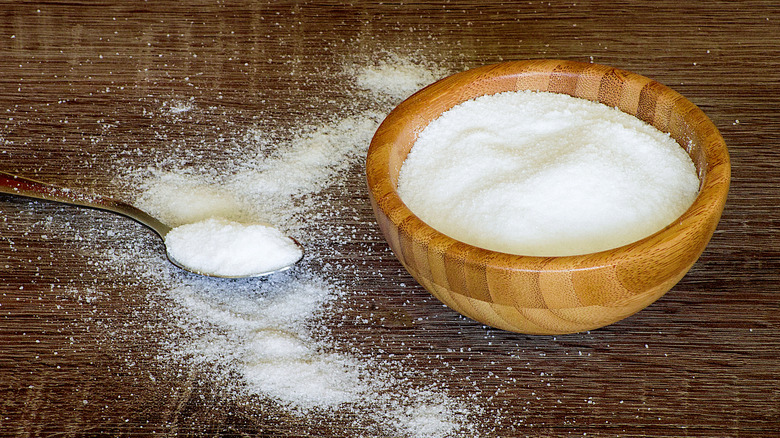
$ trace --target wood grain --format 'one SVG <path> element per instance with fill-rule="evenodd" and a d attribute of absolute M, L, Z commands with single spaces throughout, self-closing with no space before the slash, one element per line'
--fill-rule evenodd
<path fill-rule="evenodd" d="M 685 277 L 653 305 L 625 320 L 591 332 L 557 336 L 529 336 L 488 328 L 444 307 L 409 276 L 384 243 L 371 210 L 362 165 L 348 171 L 344 185 L 327 191 L 334 207 L 316 219 L 355 232 L 342 242 L 327 236 L 313 250 L 322 257 L 318 270 L 330 265 L 343 294 L 323 317 L 324 330 L 348 352 L 398 364 L 418 386 L 434 381 L 450 394 L 474 401 L 475 436 L 770 437 L 780 431 L 780 387 L 777 382 L 780 345 L 780 189 L 780 118 L 780 42 L 777 38 L 780 7 L 771 1 L 632 2 L 399 2 L 338 4 L 325 1 L 177 1 L 131 2 L 108 0 L 95 3 L 74 1 L 4 2 L 0 9 L 0 156 L 4 170 L 60 186 L 76 186 L 122 199 L 125 184 L 116 172 L 117 165 L 165 167 L 172 158 L 217 167 L 234 159 L 229 142 L 254 129 L 279 135 L 339 109 L 333 102 L 350 98 L 342 67 L 394 52 L 454 72 L 503 61 L 546 58 L 594 62 L 638 73 L 677 90 L 709 115 L 729 147 L 733 175 L 728 200 L 712 240 Z M 139 255 L 163 253 L 156 236 L 133 223 L 122 225 L 100 213 L 0 197 L 0 436 L 23 436 L 374 436 L 348 413 L 289 415 L 267 400 L 243 399 L 213 380 L 209 366 L 161 362 L 158 356 L 172 340 L 161 327 L 171 322 L 153 288 L 131 276 L 95 266 L 93 256 L 113 249 Z M 177 116 L 164 111 L 170 102 L 193 102 L 194 110 Z M 553 76 L 560 90 L 577 90 L 566 70 Z M 670 111 L 670 103 L 639 108 L 639 115 Z M 661 90 L 647 89 L 648 102 Z"/>

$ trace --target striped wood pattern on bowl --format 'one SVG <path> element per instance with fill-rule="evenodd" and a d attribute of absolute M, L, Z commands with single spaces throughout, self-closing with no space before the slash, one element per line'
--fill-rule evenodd
<path fill-rule="evenodd" d="M 366 161 L 367 182 L 377 222 L 392 250 L 410 274 L 431 293 L 448 306 L 466 316 L 493 327 L 530 334 L 562 334 L 594 329 L 620 320 L 650 305 L 678 282 L 698 259 L 715 230 L 725 203 L 730 181 L 730 163 L 726 146 L 718 130 L 699 108 L 672 89 L 640 75 L 603 65 L 557 60 L 530 60 L 484 66 L 450 76 L 423 89 L 399 105 L 382 123 L 371 142 Z M 679 219 L 662 230 L 637 242 L 615 249 L 584 255 L 560 257 L 533 257 L 505 254 L 468 245 L 441 234 L 421 221 L 403 204 L 396 191 L 400 168 L 420 132 L 444 111 L 460 103 L 478 96 L 513 90 L 530 90 L 563 93 L 616 107 L 670 134 L 691 156 L 701 181 L 700 192 L 693 204 Z"/>

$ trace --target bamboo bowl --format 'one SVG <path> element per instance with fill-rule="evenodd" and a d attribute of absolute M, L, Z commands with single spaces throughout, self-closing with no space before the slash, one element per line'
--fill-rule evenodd
<path fill-rule="evenodd" d="M 529 334 L 565 334 L 599 328 L 627 317 L 651 304 L 675 285 L 693 265 L 707 245 L 718 223 L 726 200 L 730 178 L 730 163 L 727 148 L 718 130 L 699 108 L 676 92 L 643 76 L 602 65 L 556 60 L 531 60 L 484 66 L 447 77 L 414 94 L 390 113 L 377 130 L 367 154 L 366 171 L 370 198 L 379 226 L 392 250 L 408 272 L 433 295 L 448 306 L 466 316 L 489 326 Z M 700 178 L 700 192 L 691 207 L 675 222 L 658 232 L 641 240 L 615 249 L 577 256 L 537 257 L 514 255 L 479 248 L 453 239 L 428 226 L 411 212 L 398 196 L 397 185 L 400 168 L 420 132 L 443 112 L 460 103 L 478 96 L 513 90 L 530 90 L 563 93 L 615 107 L 669 133 L 691 156 Z"/>

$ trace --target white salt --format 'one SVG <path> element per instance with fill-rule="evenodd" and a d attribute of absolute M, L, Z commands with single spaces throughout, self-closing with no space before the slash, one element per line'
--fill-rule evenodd
<path fill-rule="evenodd" d="M 134 205 L 140 208 L 166 224 L 173 227 L 203 221 L 211 218 L 218 217 L 240 222 L 251 222 L 255 220 L 246 213 L 246 208 L 241 204 L 233 192 L 229 191 L 223 185 L 208 184 L 205 178 L 196 178 L 192 176 L 172 173 L 165 173 L 145 181 L 142 185 L 148 186 L 144 192 L 135 200 Z"/>
<path fill-rule="evenodd" d="M 508 253 L 536 256 L 563 256 L 595 252 L 625 245 L 657 232 L 674 221 L 691 205 L 697 194 L 699 183 L 694 165 L 684 150 L 668 135 L 630 115 L 601 104 L 560 94 L 535 92 L 507 92 L 473 99 L 454 107 L 429 124 L 421 133 L 401 169 L 397 190 L 404 203 L 428 225 L 453 238 L 479 247 Z"/>
<path fill-rule="evenodd" d="M 344 404 L 362 401 L 369 386 L 355 366 L 354 359 L 341 355 L 319 353 L 307 357 L 282 359 L 278 358 L 269 358 L 258 361 L 250 359 L 245 363 L 244 376 L 248 384 L 260 390 L 268 396 L 284 403 L 294 399 L 296 408 L 302 409 L 323 408 L 334 408 Z"/>
<path fill-rule="evenodd" d="M 356 84 L 360 87 L 368 90 L 380 96 L 384 95 L 401 100 L 407 97 L 421 88 L 433 82 L 443 75 L 444 71 L 431 65 L 425 66 L 397 56 L 389 55 L 389 60 L 360 68 L 355 75 Z"/>
<path fill-rule="evenodd" d="M 302 251 L 296 243 L 275 228 L 260 224 L 245 224 L 217 218 L 212 218 L 206 220 L 173 228 L 165 237 L 166 248 L 170 258 L 178 264 L 194 272 L 219 276 L 234 277 L 257 275 L 281 269 L 292 265 L 302 257 Z"/>

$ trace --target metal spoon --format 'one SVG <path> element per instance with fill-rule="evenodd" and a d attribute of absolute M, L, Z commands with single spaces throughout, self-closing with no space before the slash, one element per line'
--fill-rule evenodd
<path fill-rule="evenodd" d="M 112 212 L 132 219 L 150 228 L 165 242 L 165 237 L 172 228 L 145 212 L 127 203 L 110 198 L 97 195 L 85 194 L 75 190 L 60 187 L 0 171 L 0 193 L 29 198 L 54 202 Z M 220 275 L 194 270 L 178 262 L 166 251 L 166 255 L 170 262 L 180 268 L 189 272 L 210 277 L 233 278 L 262 277 L 290 269 L 299 259 L 289 265 L 273 270 L 238 276 Z M 299 243 L 292 239 L 299 248 L 303 249 Z"/>

